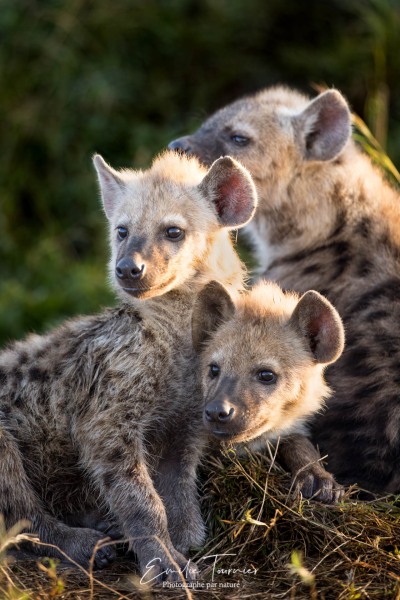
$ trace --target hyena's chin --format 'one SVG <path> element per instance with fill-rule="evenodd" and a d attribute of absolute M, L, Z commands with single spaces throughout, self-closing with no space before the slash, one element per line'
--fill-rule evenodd
<path fill-rule="evenodd" d="M 225 432 L 217 430 L 212 431 L 213 436 L 226 443 L 232 444 L 249 442 L 253 440 L 263 434 L 267 434 L 273 430 L 269 425 L 265 424 L 260 424 L 255 427 L 250 427 L 245 429 L 241 429 L 236 431 Z"/>
<path fill-rule="evenodd" d="M 149 279 L 144 279 L 135 285 L 134 282 L 126 282 L 115 279 L 115 283 L 116 289 L 120 296 L 125 296 L 125 294 L 136 299 L 148 299 L 166 294 L 168 292 L 172 289 L 176 289 L 177 285 L 176 276 L 173 276 L 162 282 L 157 281 L 154 285 Z"/>
<path fill-rule="evenodd" d="M 130 296 L 134 297 L 135 298 L 142 298 L 146 296 L 147 297 L 151 296 L 153 291 L 152 288 L 142 288 L 136 287 L 138 288 L 120 286 L 120 290 L 121 290 Z"/>

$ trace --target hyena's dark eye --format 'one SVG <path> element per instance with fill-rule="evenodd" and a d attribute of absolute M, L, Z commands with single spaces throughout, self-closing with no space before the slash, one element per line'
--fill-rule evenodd
<path fill-rule="evenodd" d="M 220 367 L 217 364 L 213 363 L 209 365 L 209 374 L 210 378 L 215 378 L 219 375 L 220 371 Z"/>
<path fill-rule="evenodd" d="M 264 369 L 257 372 L 257 378 L 261 383 L 266 384 L 272 384 L 276 382 L 277 378 L 276 374 L 273 372 L 269 370 L 264 370 Z"/>
<path fill-rule="evenodd" d="M 250 140 L 249 138 L 242 135 L 237 134 L 233 134 L 230 139 L 234 142 L 235 145 L 240 146 L 246 146 L 248 143 L 249 145 Z"/>
<path fill-rule="evenodd" d="M 128 229 L 122 226 L 118 226 L 117 229 L 118 240 L 122 240 L 126 238 L 128 234 Z"/>
<path fill-rule="evenodd" d="M 168 239 L 172 241 L 178 241 L 182 240 L 185 234 L 183 230 L 181 228 L 177 227 L 170 227 L 166 229 L 165 234 Z"/>

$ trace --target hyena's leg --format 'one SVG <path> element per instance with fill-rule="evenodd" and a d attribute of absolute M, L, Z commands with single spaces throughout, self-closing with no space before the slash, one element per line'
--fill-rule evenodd
<path fill-rule="evenodd" d="M 68 514 L 62 517 L 63 521 L 70 526 L 93 529 L 103 533 L 104 534 L 113 539 L 119 539 L 123 537 L 122 533 L 117 527 L 115 521 L 112 517 L 105 515 L 101 510 L 91 509 L 84 512 L 79 512 L 72 514 Z"/>
<path fill-rule="evenodd" d="M 336 482 L 332 474 L 325 470 L 321 462 L 319 453 L 310 440 L 306 436 L 299 434 L 294 434 L 281 439 L 278 449 L 278 457 L 291 474 L 297 490 L 301 491 L 304 497 L 308 498 L 315 496 L 317 500 L 327 503 L 334 503 L 339 501 L 343 498 L 344 492 L 343 487 Z"/>
<path fill-rule="evenodd" d="M 16 442 L 12 435 L 0 424 L 0 512 L 4 515 L 6 526 L 9 527 L 22 520 L 28 520 L 31 525 L 23 530 L 34 533 L 43 543 L 56 546 L 77 563 L 87 566 L 92 556 L 96 543 L 105 538 L 104 534 L 90 529 L 82 529 L 69 527 L 56 519 L 46 512 L 30 483 Z M 97 551 L 94 564 L 96 568 L 104 567 L 114 558 L 115 552 L 112 547 L 104 547 Z M 33 544 L 30 546 L 34 552 L 48 556 L 65 557 L 54 548 Z"/>
<path fill-rule="evenodd" d="M 202 546 L 205 536 L 205 526 L 201 515 L 196 482 L 196 469 L 199 462 L 202 443 L 194 434 L 190 441 L 181 437 L 179 445 L 170 446 L 164 453 L 160 460 L 155 478 L 155 487 L 164 501 L 168 520 L 168 527 L 172 542 L 179 551 L 186 555 L 190 547 Z M 198 444 L 194 444 L 193 439 L 197 440 Z"/>
<path fill-rule="evenodd" d="M 95 427 L 85 428 L 85 443 L 82 447 L 84 461 L 87 471 L 91 472 L 93 477 L 101 491 L 103 501 L 107 503 L 125 538 L 129 539 L 130 546 L 137 556 L 141 572 L 146 582 L 164 579 L 179 581 L 183 576 L 190 580 L 198 574 L 194 565 L 187 566 L 188 560 L 174 548 L 168 530 L 166 511 L 162 500 L 156 490 L 147 468 L 138 431 L 132 435 L 132 431 L 126 433 L 113 431 L 110 426 L 101 437 L 96 434 Z"/>

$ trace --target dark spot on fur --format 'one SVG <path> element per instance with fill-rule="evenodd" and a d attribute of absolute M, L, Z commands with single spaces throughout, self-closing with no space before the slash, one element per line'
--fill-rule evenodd
<path fill-rule="evenodd" d="M 18 361 L 20 365 L 23 365 L 28 361 L 29 357 L 27 352 L 25 351 L 21 351 L 18 355 Z"/>
<path fill-rule="evenodd" d="M 156 341 L 156 337 L 153 331 L 148 329 L 144 329 L 143 332 L 143 334 L 144 338 L 150 342 L 154 342 Z"/>
<path fill-rule="evenodd" d="M 97 391 L 97 387 L 96 382 L 92 382 L 88 391 L 87 398 L 90 399 L 91 399 L 96 395 Z M 88 404 L 87 402 L 86 404 Z"/>
<path fill-rule="evenodd" d="M 285 402 L 282 407 L 282 412 L 289 414 L 292 412 L 294 406 L 298 403 L 298 399 L 296 398 L 294 399 L 290 399 Z"/>
<path fill-rule="evenodd" d="M 0 368 L 0 386 L 2 386 L 6 384 L 8 376 L 8 374 L 4 369 Z"/>
<path fill-rule="evenodd" d="M 359 235 L 366 239 L 367 238 L 369 238 L 371 232 L 371 228 L 372 224 L 370 219 L 367 217 L 363 217 L 356 225 L 354 228 L 354 232 Z"/>
<path fill-rule="evenodd" d="M 386 319 L 389 315 L 389 313 L 387 311 L 383 310 L 376 310 L 378 311 L 373 311 L 369 313 L 368 314 L 366 317 L 367 320 L 373 321 L 381 319 Z"/>
<path fill-rule="evenodd" d="M 330 246 L 330 250 L 336 255 L 335 264 L 335 271 L 333 275 L 332 274 L 333 279 L 339 278 L 348 267 L 352 261 L 352 255 L 350 246 L 349 242 L 343 240 L 341 241 L 333 242 Z"/>
<path fill-rule="evenodd" d="M 22 396 L 21 395 L 17 395 L 15 398 L 14 403 L 15 407 L 20 408 L 22 408 L 24 405 L 24 400 Z"/>
<path fill-rule="evenodd" d="M 370 356 L 370 352 L 368 348 L 362 347 L 357 347 L 344 352 L 341 363 L 343 372 L 350 376 L 360 377 L 364 377 L 377 370 L 379 366 L 372 367 L 367 364 L 367 361 Z"/>
<path fill-rule="evenodd" d="M 109 453 L 107 457 L 108 460 L 113 463 L 118 462 L 122 459 L 123 455 L 123 451 L 121 449 L 117 448 L 115 449 Z"/>
<path fill-rule="evenodd" d="M 55 379 L 58 379 L 62 377 L 64 373 L 64 371 L 62 366 L 60 363 L 56 363 L 53 367 L 53 368 L 52 372 Z"/>
<path fill-rule="evenodd" d="M 130 437 L 127 433 L 126 433 L 122 435 L 122 440 L 125 445 L 128 446 L 132 445 L 132 441 Z"/>
<path fill-rule="evenodd" d="M 321 266 L 318 264 L 311 264 L 304 268 L 302 272 L 303 275 L 308 275 L 312 274 L 317 273 L 320 271 Z"/>
<path fill-rule="evenodd" d="M 8 520 L 14 515 L 15 511 L 16 510 L 12 508 L 9 503 L 4 501 L 4 497 L 2 502 L 1 505 L 1 511 L 7 525 L 9 525 Z"/>
<path fill-rule="evenodd" d="M 332 235 L 329 242 L 313 248 L 309 248 L 299 252 L 277 259 L 271 263 L 269 270 L 279 266 L 292 263 L 294 265 L 304 261 L 309 257 L 316 256 L 328 267 L 331 260 L 336 269 L 336 273 L 333 277 L 338 277 L 345 270 L 352 260 L 351 249 L 349 242 L 345 240 L 339 240 Z M 268 272 L 265 274 L 268 279 Z"/>
<path fill-rule="evenodd" d="M 398 302 L 400 295 L 400 278 L 391 278 L 382 283 L 377 285 L 363 294 L 348 310 L 353 314 L 355 314 L 368 308 L 377 300 L 382 301 L 383 298 L 391 302 Z"/>
<path fill-rule="evenodd" d="M 365 277 L 369 275 L 373 269 L 374 265 L 372 261 L 368 259 L 363 259 L 357 266 L 357 270 L 356 272 L 357 276 L 361 277 Z"/>
<path fill-rule="evenodd" d="M 18 369 L 15 369 L 13 372 L 13 376 L 16 381 L 20 382 L 22 380 L 23 376 L 22 370 Z"/>
<path fill-rule="evenodd" d="M 3 416 L 7 417 L 12 413 L 11 408 L 9 405 L 5 405 L 0 407 L 0 414 L 1 412 Z"/>
<path fill-rule="evenodd" d="M 32 382 L 33 381 L 43 383 L 49 379 L 49 375 L 47 371 L 45 370 L 40 369 L 36 367 L 31 367 L 29 370 L 29 376 Z"/>
<path fill-rule="evenodd" d="M 343 231 L 345 227 L 347 222 L 346 217 L 346 210 L 342 209 L 337 212 L 335 226 L 330 236 L 331 239 L 338 237 Z"/>

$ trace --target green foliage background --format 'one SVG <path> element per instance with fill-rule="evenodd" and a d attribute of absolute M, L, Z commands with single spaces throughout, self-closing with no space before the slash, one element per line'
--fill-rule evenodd
<path fill-rule="evenodd" d="M 0 110 L 1 116 L 0 157 L 0 340 L 4 342 L 32 330 L 43 331 L 70 315 L 95 311 L 114 300 L 106 279 L 107 244 L 105 223 L 100 207 L 91 156 L 97 150 L 115 166 L 148 166 L 152 157 L 173 138 L 196 128 L 208 113 L 240 95 L 282 81 L 312 93 L 311 83 L 338 87 L 371 128 L 398 166 L 400 162 L 400 1 L 396 0 L 171 0 L 0 0 Z"/>

